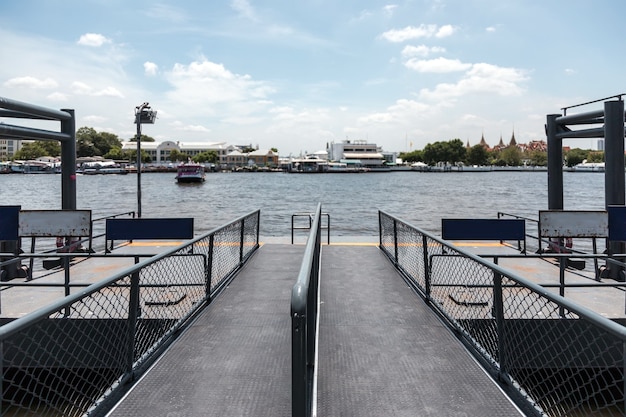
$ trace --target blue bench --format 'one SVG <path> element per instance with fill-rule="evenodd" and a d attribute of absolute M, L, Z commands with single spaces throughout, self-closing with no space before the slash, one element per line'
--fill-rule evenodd
<path fill-rule="evenodd" d="M 518 248 L 522 253 L 526 253 L 526 240 L 525 221 L 521 219 L 442 219 L 442 238 L 445 240 L 468 240 L 483 241 L 490 240 L 501 241 L 513 240 L 518 241 Z M 519 243 L 523 241 L 523 249 Z"/>
<path fill-rule="evenodd" d="M 121 219 L 115 218 L 106 220 L 105 232 L 107 241 L 111 240 L 111 249 L 115 240 L 143 240 L 192 239 L 194 235 L 194 218 L 149 218 Z"/>

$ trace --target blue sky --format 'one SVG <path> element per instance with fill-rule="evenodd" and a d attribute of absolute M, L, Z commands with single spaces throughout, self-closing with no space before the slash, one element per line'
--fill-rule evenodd
<path fill-rule="evenodd" d="M 76 110 L 77 125 L 113 133 L 125 140 L 135 135 L 134 108 L 147 100 L 159 114 L 155 125 L 144 125 L 142 132 L 159 140 L 178 140 L 182 142 L 226 142 L 278 149 L 283 156 L 323 150 L 328 142 L 350 139 L 379 143 L 386 152 L 422 149 L 427 143 L 458 138 L 474 146 L 483 134 L 488 143 L 494 146 L 502 136 L 507 143 L 514 129 L 517 142 L 545 139 L 544 126 L 547 114 L 560 113 L 563 107 L 626 92 L 624 51 L 626 2 L 615 0 L 474 0 L 338 1 L 316 0 L 283 1 L 227 0 L 222 1 L 22 0 L 0 2 L 0 96 L 57 109 L 67 108 Z M 565 144 L 585 148 L 595 147 L 594 140 L 584 139 Z M 602 104 L 581 111 L 600 109 Z"/>

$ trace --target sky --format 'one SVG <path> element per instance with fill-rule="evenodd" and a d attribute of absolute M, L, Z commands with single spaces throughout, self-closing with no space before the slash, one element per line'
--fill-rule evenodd
<path fill-rule="evenodd" d="M 624 51 L 626 2 L 619 0 L 410 0 L 399 1 L 353 0 L 263 0 L 156 0 L 24 0 L 0 2 L 0 96 L 54 109 L 75 109 L 77 128 L 88 127 L 118 135 L 124 142 L 135 135 L 134 109 L 146 101 L 157 114 L 155 125 L 142 125 L 142 133 L 161 141 L 220 142 L 279 150 L 281 157 L 326 149 L 327 143 L 360 140 L 378 144 L 385 152 L 422 150 L 426 144 L 458 138 L 475 146 L 483 136 L 492 147 L 502 138 L 507 144 L 513 132 L 518 143 L 545 139 L 544 127 L 547 114 L 562 114 L 562 108 L 626 92 L 626 55 Z M 595 139 L 564 140 L 571 147 L 596 148 Z M 602 109 L 601 103 L 568 110 L 568 114 Z M 23 125 L 30 122 L 2 119 L 5 123 Z"/>

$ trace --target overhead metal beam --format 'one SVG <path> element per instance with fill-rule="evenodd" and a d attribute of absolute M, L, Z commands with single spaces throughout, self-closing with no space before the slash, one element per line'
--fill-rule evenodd
<path fill-rule="evenodd" d="M 9 98 L 0 97 L 0 108 L 11 110 L 27 115 L 43 117 L 43 118 L 62 121 L 71 119 L 73 117 L 67 111 L 50 109 L 15 100 L 7 99 Z"/>
<path fill-rule="evenodd" d="M 10 137 L 14 137 L 22 139 L 47 140 L 54 140 L 64 142 L 72 140 L 73 138 L 70 134 L 40 129 L 29 128 L 21 126 L 9 125 L 0 123 L 0 136 Z"/>

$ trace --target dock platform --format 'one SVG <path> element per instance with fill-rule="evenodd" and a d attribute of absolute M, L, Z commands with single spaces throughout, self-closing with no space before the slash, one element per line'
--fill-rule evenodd
<path fill-rule="evenodd" d="M 441 321 L 409 287 L 375 245 L 325 245 L 322 250 L 322 267 L 318 372 L 318 416 L 357 416 L 474 415 L 492 416 L 523 415 L 481 368 Z M 184 415 L 189 416 L 291 416 L 291 328 L 289 313 L 291 290 L 299 269 L 304 249 L 301 245 L 264 244 L 232 282 L 200 315 L 111 412 L 110 416 Z"/>

